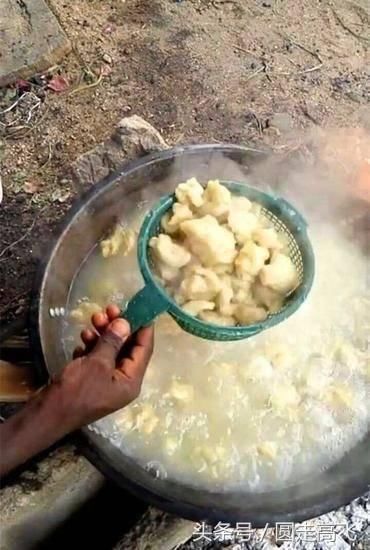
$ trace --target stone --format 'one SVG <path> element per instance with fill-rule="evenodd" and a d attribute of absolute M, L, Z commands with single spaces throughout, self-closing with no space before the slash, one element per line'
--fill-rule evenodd
<path fill-rule="evenodd" d="M 154 508 L 150 507 L 144 515 L 140 519 L 133 529 L 128 532 L 119 542 L 114 548 L 114 550 L 125 550 L 129 549 L 142 550 L 172 550 L 186 542 L 191 538 L 195 530 L 196 523 L 177 517 Z"/>
<path fill-rule="evenodd" d="M 0 359 L 0 403 L 7 403 L 24 402 L 28 400 L 36 390 L 36 388 L 32 371 L 28 366 L 20 366 Z"/>
<path fill-rule="evenodd" d="M 36 73 L 44 71 L 59 62 L 71 49 L 71 44 L 56 18 L 44 0 L 1 0 L 0 19 L 0 87 L 8 85 L 20 78 L 27 78 Z"/>
<path fill-rule="evenodd" d="M 293 129 L 294 123 L 293 118 L 289 113 L 285 113 L 281 112 L 283 113 L 276 113 L 270 118 L 269 119 L 269 126 L 276 128 L 280 131 L 280 132 L 285 133 Z"/>
<path fill-rule="evenodd" d="M 38 547 L 39 543 L 66 520 L 74 510 L 78 509 L 95 496 L 104 483 L 104 477 L 84 458 L 78 454 L 73 445 L 66 445 L 54 451 L 37 465 L 37 470 L 27 471 L 17 482 L 1 489 L 0 509 L 1 523 L 0 529 L 1 549 L 8 550 L 30 550 Z"/>
<path fill-rule="evenodd" d="M 120 140 L 122 147 L 124 147 L 127 141 L 135 145 L 140 150 L 141 148 L 141 153 L 150 153 L 166 149 L 168 146 L 158 131 L 149 123 L 142 118 L 136 115 L 131 115 L 133 116 L 123 118 L 118 124 L 115 134 L 116 139 Z"/>
<path fill-rule="evenodd" d="M 118 124 L 111 137 L 94 148 L 79 157 L 71 166 L 71 177 L 73 185 L 78 192 L 82 192 L 88 188 L 114 172 L 126 161 L 142 156 L 143 154 L 160 151 L 168 148 L 168 146 L 158 131 L 146 121 L 137 115 L 133 115 L 128 117 L 124 117 Z"/>

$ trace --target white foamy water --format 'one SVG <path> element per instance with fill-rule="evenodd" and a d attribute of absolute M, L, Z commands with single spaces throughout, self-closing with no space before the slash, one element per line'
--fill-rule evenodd
<path fill-rule="evenodd" d="M 235 343 L 208 342 L 184 333 L 169 317 L 164 316 L 157 321 L 155 351 L 147 372 L 140 397 L 128 407 L 96 423 L 93 427 L 152 472 L 155 467 L 159 477 L 169 477 L 189 484 L 226 490 L 240 486 L 256 491 L 287 485 L 304 475 L 326 469 L 338 460 L 366 434 L 370 421 L 370 320 L 369 261 L 354 241 L 346 238 L 339 223 L 317 223 L 310 233 L 316 257 L 316 275 L 313 289 L 306 303 L 287 321 L 249 340 Z M 134 251 L 124 258 L 121 254 L 104 260 L 98 247 L 84 264 L 72 288 L 69 308 L 74 309 L 82 298 L 102 306 L 112 301 L 126 301 L 142 286 Z M 77 340 L 81 325 L 70 323 L 66 330 L 66 346 L 70 352 Z M 132 225 L 139 225 L 138 219 L 132 219 Z"/>

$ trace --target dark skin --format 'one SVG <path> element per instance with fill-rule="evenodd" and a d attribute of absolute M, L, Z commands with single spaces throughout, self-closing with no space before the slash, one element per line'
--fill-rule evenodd
<path fill-rule="evenodd" d="M 92 318 L 94 330 L 86 329 L 82 331 L 81 336 L 84 347 L 77 348 L 74 353 L 74 359 L 65 368 L 59 377 L 54 379 L 23 407 L 21 411 L 13 416 L 0 426 L 1 453 L 0 458 L 0 473 L 1 477 L 52 445 L 66 435 L 86 425 L 129 404 L 139 395 L 143 378 L 153 350 L 153 327 L 143 328 L 132 336 L 127 322 L 119 317 L 120 310 L 117 306 L 109 305 L 104 313 L 95 314 Z"/>

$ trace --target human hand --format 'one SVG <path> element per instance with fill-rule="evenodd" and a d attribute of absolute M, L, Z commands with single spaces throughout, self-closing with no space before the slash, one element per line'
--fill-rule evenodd
<path fill-rule="evenodd" d="M 77 429 L 128 404 L 138 396 L 145 371 L 153 350 L 153 328 L 144 328 L 131 336 L 128 322 L 119 318 L 119 307 L 109 306 L 104 313 L 95 314 L 92 319 L 94 330 L 85 329 L 81 334 L 85 347 L 76 349 L 73 361 L 67 365 L 61 375 L 38 393 L 16 414 L 0 425 L 0 439 L 2 443 L 2 452 L 0 458 L 0 476 L 5 475 L 30 458 L 53 444 L 68 433 Z"/>
<path fill-rule="evenodd" d="M 49 403 L 54 402 L 62 414 L 61 418 L 67 432 L 77 429 L 84 425 L 94 421 L 127 405 L 139 395 L 143 378 L 153 350 L 153 327 L 141 329 L 131 336 L 129 324 L 123 319 L 118 319 L 120 311 L 117 306 L 112 305 L 107 307 L 105 312 L 93 315 L 92 320 L 94 330 L 86 329 L 82 331 L 81 338 L 85 346 L 76 348 L 73 361 L 67 365 L 59 377 L 51 382 Z"/>

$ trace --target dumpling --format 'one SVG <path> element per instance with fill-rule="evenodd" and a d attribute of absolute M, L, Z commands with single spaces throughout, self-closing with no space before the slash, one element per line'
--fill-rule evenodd
<path fill-rule="evenodd" d="M 238 277 L 248 279 L 258 274 L 265 264 L 269 257 L 269 251 L 265 248 L 259 246 L 251 241 L 249 241 L 243 246 L 235 260 L 235 267 Z"/>
<path fill-rule="evenodd" d="M 158 260 L 164 264 L 172 268 L 181 268 L 190 262 L 191 258 L 191 254 L 182 246 L 173 242 L 170 236 L 161 233 L 158 237 L 154 237 L 151 239 L 149 244 Z"/>
<path fill-rule="evenodd" d="M 131 252 L 135 245 L 136 240 L 136 236 L 135 232 L 131 229 L 125 229 L 121 226 L 117 225 L 113 230 L 112 234 L 107 238 L 101 241 L 100 246 L 103 258 L 114 256 L 120 253 L 124 256 L 128 255 Z"/>
<path fill-rule="evenodd" d="M 216 219 L 209 214 L 201 218 L 189 220 L 182 223 L 180 227 L 182 232 L 186 235 L 189 248 L 202 262 L 205 266 L 211 266 L 223 263 L 228 264 L 233 262 L 236 254 L 236 245 L 234 236 L 230 230 L 220 225 Z"/>
<path fill-rule="evenodd" d="M 180 286 L 179 293 L 183 296 L 186 301 L 195 300 L 213 300 L 221 288 L 221 282 L 217 275 L 210 269 L 199 266 L 194 266 L 189 270 L 190 274 L 184 278 Z"/>
<path fill-rule="evenodd" d="M 188 314 L 194 316 L 198 316 L 199 313 L 203 311 L 210 311 L 215 309 L 215 303 L 210 301 L 202 300 L 194 300 L 186 302 L 183 306 L 182 304 L 182 309 Z"/>
<path fill-rule="evenodd" d="M 262 355 L 257 355 L 250 360 L 247 365 L 242 371 L 242 375 L 244 379 L 255 381 L 265 381 L 273 376 L 273 368 L 271 362 L 267 358 Z"/>
<path fill-rule="evenodd" d="M 238 243 L 242 244 L 251 238 L 253 233 L 258 228 L 258 217 L 250 211 L 251 207 L 250 201 L 244 197 L 234 197 L 232 200 L 228 220 L 228 225 L 235 235 Z"/>
<path fill-rule="evenodd" d="M 259 228 L 254 231 L 253 235 L 253 239 L 255 243 L 267 249 L 274 250 L 280 250 L 284 247 L 282 243 L 279 239 L 279 236 L 277 232 L 274 228 Z"/>
<path fill-rule="evenodd" d="M 177 232 L 181 223 L 186 220 L 192 219 L 193 215 L 191 210 L 188 205 L 179 203 L 175 203 L 173 206 L 172 213 L 168 213 L 162 218 L 161 223 L 162 227 L 167 234 L 172 234 Z"/>
<path fill-rule="evenodd" d="M 216 300 L 217 308 L 221 315 L 228 316 L 233 315 L 236 306 L 231 303 L 233 298 L 234 293 L 231 284 L 227 284 L 226 282 L 222 282 L 222 287 L 218 295 Z"/>
<path fill-rule="evenodd" d="M 251 275 L 251 277 L 246 277 L 243 279 L 236 277 L 231 277 L 231 284 L 234 292 L 233 301 L 235 303 L 242 303 L 255 304 L 255 300 L 253 299 L 252 292 L 252 283 L 253 279 Z"/>
<path fill-rule="evenodd" d="M 86 301 L 87 302 L 82 302 L 75 308 L 71 311 L 69 315 L 72 320 L 80 324 L 89 324 L 92 316 L 96 313 L 100 313 L 103 308 L 99 305 L 95 303 Z"/>
<path fill-rule="evenodd" d="M 171 397 L 180 402 L 187 403 L 193 400 L 194 396 L 194 388 L 190 384 L 182 383 L 177 380 L 173 380 L 170 387 L 169 391 L 167 395 Z"/>
<path fill-rule="evenodd" d="M 163 282 L 164 283 L 174 281 L 180 275 L 180 271 L 179 268 L 172 267 L 167 265 L 167 264 L 158 261 L 156 264 L 156 269 L 158 273 L 159 276 Z"/>
<path fill-rule="evenodd" d="M 234 317 L 232 316 L 225 316 L 221 315 L 216 312 L 212 311 L 203 311 L 199 313 L 199 318 L 204 321 L 211 324 L 222 326 L 234 326 L 236 325 L 236 321 Z"/>
<path fill-rule="evenodd" d="M 270 396 L 270 403 L 273 408 L 279 411 L 293 407 L 296 407 L 300 402 L 301 398 L 294 385 L 287 382 L 286 383 L 282 383 L 274 387 L 272 392 Z"/>
<path fill-rule="evenodd" d="M 226 187 L 221 185 L 217 180 L 214 181 L 210 180 L 207 185 L 203 197 L 203 204 L 199 210 L 200 216 L 211 215 L 217 218 L 222 218 L 226 217 L 229 211 L 231 202 L 231 193 Z"/>
<path fill-rule="evenodd" d="M 360 358 L 358 353 L 356 349 L 353 345 L 348 342 L 339 342 L 335 348 L 333 356 L 335 360 L 342 364 L 347 366 L 351 370 L 356 370 L 359 366 L 360 362 Z"/>
<path fill-rule="evenodd" d="M 234 311 L 234 316 L 241 325 L 248 325 L 261 322 L 266 319 L 268 314 L 266 310 L 263 308 L 252 305 L 244 304 L 238 304 Z"/>
<path fill-rule="evenodd" d="M 229 264 L 219 264 L 212 267 L 212 269 L 216 274 L 221 275 L 231 274 L 233 270 L 233 264 Z"/>
<path fill-rule="evenodd" d="M 304 392 L 309 395 L 313 397 L 321 397 L 327 389 L 329 380 L 329 378 L 327 375 L 319 365 L 309 365 L 302 371 L 301 376 L 302 381 L 304 384 Z"/>
<path fill-rule="evenodd" d="M 147 403 L 142 403 L 139 408 L 136 417 L 136 427 L 139 431 L 143 433 L 148 434 L 152 433 L 158 424 L 159 422 L 159 418 L 155 413 L 154 409 L 152 405 Z"/>
<path fill-rule="evenodd" d="M 204 201 L 203 197 L 204 189 L 199 182 L 195 178 L 191 178 L 184 183 L 179 184 L 174 192 L 179 203 L 192 207 L 198 208 L 202 205 Z"/>
<path fill-rule="evenodd" d="M 298 283 L 298 273 L 291 259 L 286 255 L 281 253 L 277 253 L 273 255 L 269 264 L 262 267 L 259 276 L 262 285 L 266 286 L 282 294 L 286 295 L 290 292 L 295 289 Z"/>
<path fill-rule="evenodd" d="M 262 456 L 270 460 L 275 460 L 277 456 L 278 448 L 277 443 L 272 441 L 266 441 L 257 446 L 257 452 Z"/>
<path fill-rule="evenodd" d="M 273 343 L 268 346 L 267 352 L 268 356 L 271 360 L 274 367 L 281 369 L 287 369 L 291 367 L 295 363 L 296 359 L 289 346 L 280 342 L 278 343 Z"/>
<path fill-rule="evenodd" d="M 180 442 L 179 438 L 171 437 L 167 437 L 164 441 L 164 449 L 165 453 L 169 456 L 172 456 L 180 446 Z"/>
<path fill-rule="evenodd" d="M 278 312 L 283 307 L 284 299 L 282 295 L 268 287 L 263 286 L 262 284 L 257 281 L 253 286 L 253 295 L 258 305 L 265 307 L 270 313 L 274 313 Z"/>

